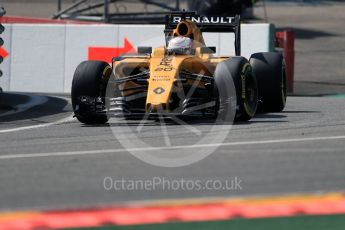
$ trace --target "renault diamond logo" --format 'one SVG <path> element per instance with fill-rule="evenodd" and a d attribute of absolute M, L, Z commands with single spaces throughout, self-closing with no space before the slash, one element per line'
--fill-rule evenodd
<path fill-rule="evenodd" d="M 165 91 L 162 87 L 158 87 L 156 88 L 152 91 L 156 94 L 161 94 L 165 92 Z"/>

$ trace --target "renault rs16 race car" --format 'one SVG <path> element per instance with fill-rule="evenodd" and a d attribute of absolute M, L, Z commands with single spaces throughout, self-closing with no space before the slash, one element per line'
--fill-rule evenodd
<path fill-rule="evenodd" d="M 97 61 L 83 61 L 77 68 L 73 78 L 71 95 L 74 114 L 79 121 L 86 124 L 97 124 L 106 123 L 110 117 L 138 118 L 164 116 L 164 117 L 185 116 L 203 118 L 208 117 L 223 121 L 246 121 L 252 118 L 258 110 L 262 112 L 279 112 L 283 110 L 286 102 L 286 81 L 284 61 L 281 53 L 271 52 L 256 53 L 252 54 L 249 60 L 241 56 L 240 31 L 240 16 L 228 17 L 211 17 L 199 16 L 194 12 L 174 12 L 166 16 L 165 33 L 166 45 L 162 47 L 138 47 L 136 54 L 130 54 L 114 57 L 112 63 Z M 203 37 L 203 32 L 225 32 L 234 33 L 235 56 L 215 56 L 216 48 L 206 46 Z"/>

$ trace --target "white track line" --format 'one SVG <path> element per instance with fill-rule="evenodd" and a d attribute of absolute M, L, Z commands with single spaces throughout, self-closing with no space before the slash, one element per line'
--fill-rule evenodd
<path fill-rule="evenodd" d="M 54 125 L 60 124 L 72 121 L 75 119 L 71 116 L 68 117 L 64 118 L 60 120 L 53 122 L 47 123 L 36 125 L 20 127 L 16 128 L 0 130 L 0 133 L 7 133 L 20 131 L 34 129 L 40 128 L 47 127 Z"/>
<path fill-rule="evenodd" d="M 345 139 L 345 135 L 341 136 L 331 136 L 303 138 L 280 139 L 278 140 L 263 140 L 253 141 L 235 142 L 219 143 L 196 145 L 184 145 L 178 146 L 156 147 L 139 148 L 123 149 L 108 149 L 100 150 L 78 151 L 61 152 L 43 153 L 17 154 L 9 155 L 4 155 L 0 156 L 0 160 L 10 159 L 27 158 L 51 157 L 62 156 L 87 155 L 114 153 L 124 152 L 131 151 L 149 151 L 170 150 L 188 148 L 188 149 L 199 148 L 217 147 L 232 146 L 250 145 L 263 144 L 288 143 L 297 142 L 320 141 L 325 140 L 338 140 Z"/>

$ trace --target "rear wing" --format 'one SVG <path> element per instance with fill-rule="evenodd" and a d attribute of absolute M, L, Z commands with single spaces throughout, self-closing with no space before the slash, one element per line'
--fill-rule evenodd
<path fill-rule="evenodd" d="M 189 20 L 193 22 L 197 25 L 201 32 L 227 32 L 235 34 L 235 50 L 236 56 L 241 56 L 241 46 L 240 42 L 241 38 L 240 23 L 240 15 L 232 16 L 203 16 L 197 15 L 197 13 L 193 11 L 183 11 L 181 12 L 172 12 L 166 16 L 165 25 L 165 33 L 167 34 L 173 31 L 177 26 L 179 22 L 185 20 Z"/>

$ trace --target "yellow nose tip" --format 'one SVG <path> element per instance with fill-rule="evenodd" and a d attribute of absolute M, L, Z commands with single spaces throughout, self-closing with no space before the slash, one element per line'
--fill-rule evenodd
<path fill-rule="evenodd" d="M 168 108 L 167 109 L 167 105 L 166 103 L 158 104 L 154 104 L 148 103 L 146 106 L 146 113 L 162 113 L 167 112 Z"/>

